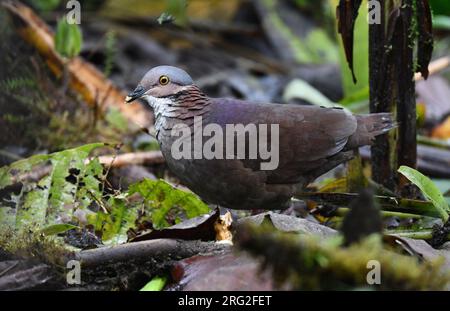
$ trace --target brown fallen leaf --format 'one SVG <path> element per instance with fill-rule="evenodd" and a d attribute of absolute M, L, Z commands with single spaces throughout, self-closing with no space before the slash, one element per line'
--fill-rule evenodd
<path fill-rule="evenodd" d="M 224 254 L 205 256 L 196 256 L 179 261 L 171 268 L 171 275 L 173 283 L 168 290 L 173 290 L 194 291 L 198 290 L 217 291 L 266 291 L 275 290 L 276 288 L 269 272 L 265 271 L 261 273 L 260 262 L 256 259 L 244 254 L 225 253 Z"/>
<path fill-rule="evenodd" d="M 268 221 L 278 230 L 284 232 L 291 232 L 309 234 L 314 234 L 320 236 L 324 238 L 336 235 L 338 232 L 333 229 L 317 223 L 304 219 L 292 216 L 285 215 L 272 212 L 267 212 L 252 216 L 242 218 L 237 222 L 236 227 L 238 228 L 249 223 L 260 226 L 264 221 Z"/>
<path fill-rule="evenodd" d="M 232 244 L 232 239 L 233 237 L 231 232 L 230 229 L 231 226 L 233 221 L 231 213 L 228 210 L 224 215 L 220 215 L 219 217 L 214 224 L 214 228 L 216 232 L 216 241 L 220 243 L 227 243 Z"/>
<path fill-rule="evenodd" d="M 346 57 L 350 70 L 351 70 L 354 83 L 356 83 L 356 78 L 354 70 L 353 57 L 354 30 L 355 24 L 358 14 L 359 9 L 362 3 L 362 0 L 340 0 L 337 9 L 338 29 L 338 33 L 341 35 L 344 47 Z"/>
<path fill-rule="evenodd" d="M 92 65 L 84 60 L 80 57 L 76 57 L 67 61 L 70 88 L 81 96 L 87 104 L 98 109 L 105 112 L 108 107 L 114 107 L 120 111 L 127 120 L 141 127 L 149 127 L 153 122 L 153 118 L 150 112 L 140 105 L 128 105 L 124 104 L 125 93 L 117 87 Z M 0 3 L 12 17 L 18 33 L 26 42 L 35 47 L 40 54 L 45 58 L 49 67 L 56 77 L 62 77 L 65 60 L 59 55 L 55 49 L 54 40 L 54 34 L 50 27 L 27 6 L 17 1 L 9 0 Z"/>
<path fill-rule="evenodd" d="M 215 226 L 216 221 L 220 218 L 220 213 L 219 208 L 210 213 L 189 219 L 170 227 L 159 230 L 154 230 L 135 236 L 131 236 L 128 242 L 137 242 L 158 239 L 169 239 L 192 240 L 214 241 L 216 235 Z"/>
<path fill-rule="evenodd" d="M 431 137 L 441 139 L 449 139 L 450 137 L 450 117 L 446 117 L 448 118 L 442 123 L 433 129 L 431 136 Z"/>

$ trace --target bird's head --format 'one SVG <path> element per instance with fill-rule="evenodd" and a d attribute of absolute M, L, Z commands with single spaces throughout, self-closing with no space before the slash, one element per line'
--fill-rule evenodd
<path fill-rule="evenodd" d="M 125 100 L 126 103 L 130 103 L 137 99 L 141 98 L 147 101 L 152 107 L 160 100 L 164 100 L 181 92 L 187 87 L 193 85 L 194 83 L 191 77 L 183 70 L 176 67 L 168 66 L 159 66 L 153 68 L 147 72 L 138 85 L 135 90 L 128 95 Z"/>

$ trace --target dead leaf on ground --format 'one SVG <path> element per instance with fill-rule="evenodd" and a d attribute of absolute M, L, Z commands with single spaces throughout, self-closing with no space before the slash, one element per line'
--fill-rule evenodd
<path fill-rule="evenodd" d="M 142 234 L 130 239 L 129 242 L 136 242 L 163 238 L 170 239 L 195 240 L 215 241 L 216 232 L 214 226 L 220 215 L 219 209 L 217 209 L 211 213 L 189 219 L 170 227 L 160 230 L 154 230 L 150 232 Z"/>
<path fill-rule="evenodd" d="M 169 288 L 175 290 L 180 289 L 186 291 L 201 290 L 216 291 L 220 290 L 233 291 L 241 290 L 250 291 L 267 291 L 275 289 L 272 278 L 268 272 L 261 272 L 259 262 L 255 259 L 245 255 L 237 255 L 230 253 L 216 256 L 196 256 L 180 261 L 172 268 L 171 272 L 172 278 L 175 283 Z"/>
<path fill-rule="evenodd" d="M 263 221 L 267 220 L 271 222 L 275 228 L 283 232 L 296 232 L 301 233 L 314 234 L 323 237 L 328 237 L 337 234 L 337 231 L 328 227 L 297 217 L 279 214 L 272 212 L 267 212 L 257 215 L 243 218 L 238 221 L 238 226 L 249 222 L 258 225 L 262 225 Z"/>

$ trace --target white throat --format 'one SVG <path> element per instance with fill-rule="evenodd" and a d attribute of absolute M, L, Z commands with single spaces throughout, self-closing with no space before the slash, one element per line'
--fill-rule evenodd
<path fill-rule="evenodd" d="M 141 97 L 153 108 L 155 115 L 156 118 L 160 116 L 165 114 L 165 113 L 168 109 L 174 103 L 168 98 L 159 98 L 148 95 L 145 95 Z"/>
<path fill-rule="evenodd" d="M 149 106 L 153 108 L 155 118 L 155 122 L 154 126 L 156 131 L 159 132 L 160 129 L 165 126 L 167 121 L 165 117 L 170 117 L 172 112 L 179 109 L 179 107 L 176 107 L 171 99 L 167 98 L 159 98 L 148 95 L 145 95 L 141 98 L 150 105 Z"/>

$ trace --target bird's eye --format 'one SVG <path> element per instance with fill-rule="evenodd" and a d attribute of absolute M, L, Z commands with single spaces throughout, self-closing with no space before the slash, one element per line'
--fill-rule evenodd
<path fill-rule="evenodd" d="M 167 85 L 169 82 L 169 78 L 166 76 L 161 76 L 159 79 L 159 83 L 162 85 Z"/>

